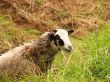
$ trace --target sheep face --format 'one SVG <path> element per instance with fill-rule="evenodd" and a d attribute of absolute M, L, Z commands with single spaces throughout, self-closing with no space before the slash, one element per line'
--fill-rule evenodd
<path fill-rule="evenodd" d="M 62 48 L 67 50 L 68 51 L 72 51 L 73 49 L 72 43 L 70 41 L 68 35 L 72 33 L 74 30 L 69 30 L 67 31 L 63 29 L 57 29 L 53 31 L 54 36 L 53 40 L 55 45 L 59 47 L 60 47 L 60 50 Z"/>

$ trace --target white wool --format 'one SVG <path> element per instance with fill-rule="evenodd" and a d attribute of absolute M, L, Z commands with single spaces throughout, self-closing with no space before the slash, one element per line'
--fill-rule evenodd
<path fill-rule="evenodd" d="M 21 45 L 20 46 L 8 51 L 9 52 L 7 52 L 3 54 L 1 54 L 0 59 L 0 65 L 2 65 L 9 62 L 11 59 L 16 59 L 20 58 L 21 55 L 25 52 L 25 48 L 29 46 L 29 45 L 33 45 L 29 43 L 25 43 L 27 44 Z"/>

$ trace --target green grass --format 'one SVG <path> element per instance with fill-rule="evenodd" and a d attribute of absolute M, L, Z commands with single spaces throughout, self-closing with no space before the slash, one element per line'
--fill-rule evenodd
<path fill-rule="evenodd" d="M 22 76 L 19 82 L 38 82 L 72 82 L 99 82 L 97 81 L 104 82 L 109 82 L 110 80 L 110 46 L 110 35 L 109 37 L 110 31 L 110 26 L 106 24 L 100 29 L 99 29 L 92 33 L 89 33 L 87 37 L 80 40 L 71 38 L 71 40 L 74 46 L 74 51 L 70 53 L 62 52 L 62 51 L 58 53 L 54 62 L 51 70 L 48 71 L 48 75 L 40 76 L 35 75 L 33 74 L 29 76 L 28 75 Z M 13 82 L 17 82 L 19 81 L 15 81 Z"/>
<path fill-rule="evenodd" d="M 110 80 L 110 26 L 109 24 L 105 24 L 101 27 L 103 28 L 98 29 L 94 32 L 93 33 L 89 33 L 85 38 L 79 40 L 74 38 L 70 38 L 74 46 L 74 51 L 70 53 L 67 53 L 62 51 L 58 53 L 52 66 L 51 70 L 49 70 L 47 75 L 38 76 L 38 75 L 33 74 L 21 76 L 21 78 L 20 79 L 10 80 L 6 75 L 0 82 L 99 82 L 97 81 L 104 82 L 109 82 Z M 15 24 L 14 26 L 6 17 L 2 16 L 0 16 L 0 25 L 4 26 L 2 27 L 0 27 L 0 38 L 1 38 L 0 40 L 2 48 L 2 49 L 6 49 L 6 48 L 10 49 L 12 47 L 13 43 L 22 43 L 29 40 L 34 39 L 40 34 L 38 31 L 29 29 L 23 29 L 15 28 Z M 10 44 L 11 46 L 11 47 L 9 46 Z M 1 47 L 0 49 L 1 51 Z"/>
<path fill-rule="evenodd" d="M 47 82 L 98 82 L 96 81 L 105 82 L 109 82 L 110 80 L 110 48 L 110 26 L 106 24 L 105 25 L 101 27 L 103 28 L 97 30 L 93 33 L 88 34 L 88 37 L 84 38 L 80 40 L 73 39 L 72 41 L 75 48 L 75 50 L 71 53 L 62 53 L 60 52 L 57 56 L 54 62 L 53 67 L 49 73 L 47 78 Z M 56 72 L 53 70 L 57 70 L 57 74 L 55 76 L 54 72 Z"/>
<path fill-rule="evenodd" d="M 21 44 L 25 42 L 30 41 L 36 38 L 37 38 L 37 36 L 41 35 L 41 32 L 37 31 L 38 30 L 33 30 L 28 27 L 29 28 L 23 28 L 25 29 L 21 28 L 18 27 L 18 29 L 15 24 L 8 19 L 7 16 L 1 15 L 0 13 L 0 53 L 2 53 L 12 48 Z"/>
<path fill-rule="evenodd" d="M 90 37 L 87 39 L 85 41 L 86 44 L 84 44 L 84 48 L 87 49 L 88 49 L 90 57 L 88 59 L 87 63 L 85 65 L 85 75 L 88 79 L 89 80 L 96 81 L 94 80 L 99 80 L 103 81 L 104 80 L 105 82 L 109 82 L 110 80 L 110 70 L 109 72 L 110 68 L 110 35 L 109 37 L 110 31 L 110 26 L 106 25 L 105 24 L 104 28 L 101 29 L 101 31 L 97 30 L 96 32 L 91 35 L 93 37 Z"/>

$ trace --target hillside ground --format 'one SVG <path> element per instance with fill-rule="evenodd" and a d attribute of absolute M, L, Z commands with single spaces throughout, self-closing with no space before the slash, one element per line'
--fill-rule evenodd
<path fill-rule="evenodd" d="M 100 28 L 91 33 L 87 33 L 89 34 L 85 37 L 80 39 L 70 37 L 71 40 L 74 47 L 74 48 L 73 52 L 69 53 L 64 52 L 62 51 L 58 53 L 56 57 L 52 67 L 51 70 L 49 70 L 47 75 L 42 76 L 32 75 L 34 74 L 29 75 L 25 75 L 20 78 L 19 82 L 58 82 L 97 82 L 109 82 L 110 80 L 110 71 L 109 73 L 110 67 L 110 30 L 110 26 L 109 24 L 105 22 Z M 25 29 L 19 29 L 14 27 L 14 23 L 12 26 L 12 23 L 9 22 L 6 17 L 1 15 L 0 20 L 0 25 L 1 23 L 0 30 L 0 53 L 2 53 L 18 45 L 24 43 L 22 42 L 30 41 L 36 38 L 40 35 L 41 35 L 41 32 L 27 28 Z M 7 76 L 4 76 L 4 80 L 3 78 L 1 82 L 18 82 L 17 79 L 10 80 Z"/>
<path fill-rule="evenodd" d="M 11 79 L 6 76 L 4 76 L 4 77 L 0 82 L 110 82 L 110 35 L 109 8 L 108 3 L 109 5 L 109 0 L 95 0 L 97 1 L 91 0 L 86 0 L 88 1 L 80 0 L 76 0 L 77 2 L 71 5 L 71 1 L 75 1 L 74 0 L 70 0 L 70 3 L 66 0 L 61 4 L 60 0 L 47 0 L 47 2 L 44 1 L 46 0 L 36 0 L 37 6 L 40 11 L 41 8 L 43 12 L 39 11 L 37 18 L 40 19 L 42 25 L 42 22 L 48 26 L 53 27 L 53 29 L 58 26 L 65 26 L 64 29 L 70 28 L 75 29 L 75 34 L 71 35 L 70 39 L 74 47 L 74 50 L 70 53 L 69 53 L 62 51 L 58 53 L 52 66 L 51 70 L 49 70 L 47 75 L 43 74 L 45 75 L 40 76 L 32 74 L 28 75 L 24 75 L 19 78 L 21 79 L 17 79 L 15 78 Z M 25 27 L 25 24 L 21 26 L 20 24 L 16 24 L 7 14 L 1 13 L 0 14 L 0 54 L 1 54 L 25 42 L 29 42 L 35 39 L 40 36 L 43 32 L 40 31 L 32 28 L 33 27 L 32 23 L 31 25 L 26 25 Z M 45 6 L 43 7 L 44 3 L 50 3 L 50 5 L 48 4 L 46 6 L 47 11 L 46 9 L 45 11 Z M 54 8 L 55 12 L 51 11 L 50 7 Z M 55 8 L 51 6 L 52 4 L 56 4 L 55 5 Z M 65 5 L 68 2 L 68 3 L 66 7 Z"/>

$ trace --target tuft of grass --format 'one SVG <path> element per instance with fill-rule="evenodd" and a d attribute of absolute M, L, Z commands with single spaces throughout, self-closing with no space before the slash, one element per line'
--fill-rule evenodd
<path fill-rule="evenodd" d="M 100 30 L 102 31 L 99 31 L 99 30 L 92 34 L 91 37 L 90 37 L 87 39 L 85 41 L 86 44 L 84 44 L 84 47 L 89 50 L 89 53 L 90 57 L 88 59 L 87 63 L 84 65 L 86 65 L 85 70 L 85 76 L 90 80 L 94 80 L 92 81 L 99 80 L 103 81 L 103 80 L 107 82 L 110 81 L 110 71 L 109 73 L 110 67 L 110 38 L 109 33 L 110 35 L 110 28 L 109 30 L 110 26 L 109 25 L 105 25 L 102 27 L 105 27 Z"/>

